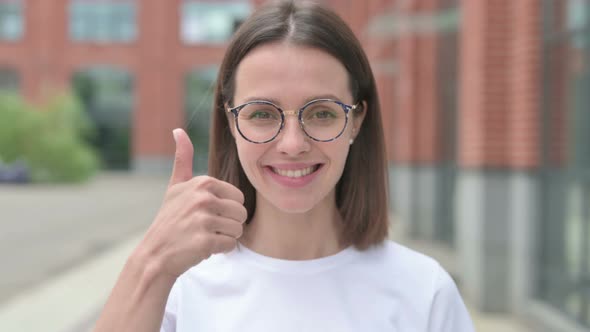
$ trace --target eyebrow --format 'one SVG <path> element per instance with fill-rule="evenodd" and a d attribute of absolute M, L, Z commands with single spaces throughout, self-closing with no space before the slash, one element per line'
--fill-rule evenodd
<path fill-rule="evenodd" d="M 242 103 L 245 103 L 253 101 L 268 101 L 278 106 L 282 107 L 280 103 L 277 99 L 273 98 L 256 96 L 252 96 L 247 98 L 246 98 L 244 102 Z M 320 99 L 333 99 L 338 101 L 342 100 L 336 96 L 332 94 L 323 94 L 321 95 L 316 95 L 306 98 L 302 105 L 301 106 L 313 100 Z"/>

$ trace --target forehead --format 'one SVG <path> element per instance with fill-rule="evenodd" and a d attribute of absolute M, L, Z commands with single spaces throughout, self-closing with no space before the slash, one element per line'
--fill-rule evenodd
<path fill-rule="evenodd" d="M 352 98 L 348 84 L 349 80 L 347 71 L 340 61 L 331 55 L 319 49 L 281 42 L 263 45 L 252 50 L 240 63 L 237 69 L 235 79 L 236 86 L 234 98 L 237 103 L 253 98 L 270 98 L 280 101 L 283 106 L 294 106 L 314 96 L 332 95 L 345 102 L 352 102 Z"/>

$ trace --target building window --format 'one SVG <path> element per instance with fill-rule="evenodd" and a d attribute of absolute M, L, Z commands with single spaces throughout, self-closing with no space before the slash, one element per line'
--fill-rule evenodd
<path fill-rule="evenodd" d="M 225 42 L 229 39 L 240 24 L 252 11 L 251 4 L 247 1 L 203 1 L 185 0 L 182 5 L 181 10 L 181 23 L 180 32 L 182 41 L 187 44 L 196 44 L 203 43 L 216 44 Z"/>
<path fill-rule="evenodd" d="M 136 1 L 130 0 L 71 0 L 69 10 L 69 29 L 70 37 L 73 41 L 86 42 L 109 43 L 124 43 L 134 41 L 137 37 L 137 6 Z"/>
<path fill-rule="evenodd" d="M 18 92 L 20 83 L 19 82 L 19 76 L 17 71 L 12 69 L 6 68 L 0 68 L 0 93 L 9 92 Z"/>
<path fill-rule="evenodd" d="M 540 248 L 538 296 L 543 300 L 581 324 L 590 327 L 590 143 L 590 66 L 590 2 L 583 0 L 545 0 L 544 5 L 544 70 L 543 133 L 544 198 L 541 214 L 543 218 Z"/>
<path fill-rule="evenodd" d="M 84 107 L 90 119 L 96 128 L 96 134 L 89 138 L 89 142 L 100 154 L 104 168 L 114 170 L 126 170 L 130 169 L 131 151 L 131 142 L 132 114 L 134 106 L 134 77 L 127 70 L 109 66 L 95 66 L 76 72 L 72 78 L 72 86 L 74 91 Z"/>
<path fill-rule="evenodd" d="M 22 38 L 24 29 L 23 16 L 23 5 L 21 0 L 0 0 L 0 40 L 14 41 Z"/>
<path fill-rule="evenodd" d="M 206 174 L 208 162 L 209 130 L 213 105 L 215 82 L 219 68 L 216 65 L 207 67 L 196 69 L 186 74 L 185 79 L 185 99 L 184 103 L 185 107 L 185 127 L 190 138 L 194 145 L 200 148 L 195 150 L 193 166 L 193 171 L 197 174 Z"/>

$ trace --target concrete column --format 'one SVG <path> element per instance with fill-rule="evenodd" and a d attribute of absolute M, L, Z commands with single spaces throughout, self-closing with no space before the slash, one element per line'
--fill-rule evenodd
<path fill-rule="evenodd" d="M 534 252 L 538 229 L 539 176 L 534 173 L 527 172 L 487 171 L 461 171 L 457 177 L 457 189 L 456 210 L 458 231 L 456 244 L 459 257 L 463 289 L 469 298 L 482 310 L 494 312 L 513 311 L 522 307 L 533 291 L 536 256 Z"/>
<path fill-rule="evenodd" d="M 403 223 L 403 229 L 407 230 L 410 236 L 417 237 L 419 233 L 418 224 L 414 222 L 416 210 L 416 190 L 414 168 L 410 166 L 391 166 L 389 171 L 391 207 L 397 219 L 392 221 L 395 223 Z"/>
<path fill-rule="evenodd" d="M 461 73 L 462 90 L 460 102 L 459 155 L 460 170 L 457 176 L 457 196 L 455 209 L 457 224 L 456 245 L 458 249 L 463 290 L 479 309 L 487 311 L 506 312 L 522 308 L 532 295 L 538 264 L 536 250 L 539 228 L 541 178 L 538 169 L 540 158 L 540 85 L 539 81 L 541 46 L 539 26 L 540 6 L 539 1 L 475 1 L 463 0 L 462 5 L 463 13 L 461 51 Z"/>

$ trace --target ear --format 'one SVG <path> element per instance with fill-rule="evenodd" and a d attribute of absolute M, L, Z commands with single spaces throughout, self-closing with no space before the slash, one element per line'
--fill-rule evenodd
<path fill-rule="evenodd" d="M 367 105 L 366 101 L 362 101 L 359 105 L 358 110 L 353 111 L 352 123 L 353 125 L 353 140 L 358 134 L 365 117 L 367 110 Z"/>

